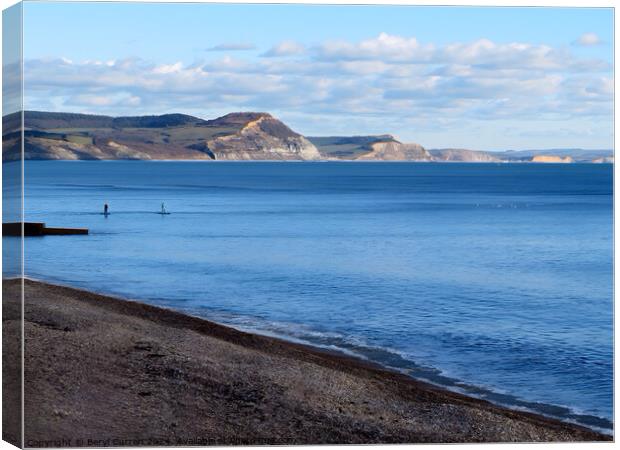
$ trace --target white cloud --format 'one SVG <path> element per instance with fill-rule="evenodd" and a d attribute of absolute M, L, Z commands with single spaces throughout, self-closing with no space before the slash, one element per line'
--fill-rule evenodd
<path fill-rule="evenodd" d="M 429 61 L 433 55 L 434 47 L 431 45 L 421 45 L 415 37 L 408 38 L 381 33 L 378 37 L 361 41 L 357 43 L 351 43 L 344 41 L 335 41 L 327 42 L 319 46 L 315 49 L 319 59 L 332 60 L 372 60 L 408 62 L 412 63 Z"/>
<path fill-rule="evenodd" d="M 180 72 L 182 68 L 182 63 L 180 62 L 176 62 L 178 63 L 171 64 L 165 65 L 167 64 L 157 66 L 153 69 L 153 73 L 160 74 L 166 74 L 171 73 Z"/>
<path fill-rule="evenodd" d="M 505 70 L 511 68 L 547 70 L 573 71 L 605 68 L 605 64 L 600 61 L 591 61 L 575 60 L 565 49 L 556 49 L 549 46 L 515 42 L 502 44 L 483 39 L 465 43 L 453 43 L 442 46 L 421 43 L 414 37 L 409 38 L 381 33 L 378 37 L 354 43 L 343 41 L 326 42 L 313 49 L 317 59 L 332 61 L 378 61 L 396 64 L 429 64 L 466 66 L 470 65 Z"/>
<path fill-rule="evenodd" d="M 303 54 L 306 50 L 304 46 L 294 41 L 283 41 L 273 47 L 263 54 L 262 56 L 267 57 L 281 57 L 299 55 Z"/>
<path fill-rule="evenodd" d="M 440 63 L 461 64 L 484 66 L 501 69 L 514 68 L 521 68 L 547 70 L 568 70 L 571 63 L 570 57 L 563 52 L 544 45 L 535 45 L 520 43 L 497 44 L 486 39 L 482 39 L 469 43 L 462 43 L 450 44 L 439 50 L 436 56 L 436 61 Z"/>
<path fill-rule="evenodd" d="M 601 41 L 597 34 L 592 32 L 588 32 L 581 35 L 574 43 L 575 45 L 584 46 L 593 46 L 598 45 L 602 42 Z"/>

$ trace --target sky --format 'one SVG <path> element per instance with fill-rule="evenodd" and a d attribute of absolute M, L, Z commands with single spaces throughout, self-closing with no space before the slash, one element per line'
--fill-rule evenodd
<path fill-rule="evenodd" d="M 211 119 L 233 111 L 267 111 L 305 136 L 392 134 L 404 142 L 417 142 L 428 148 L 466 148 L 488 150 L 576 147 L 598 149 L 613 147 L 613 11 L 609 8 L 545 8 L 282 5 L 25 2 L 24 11 L 25 109 L 117 115 L 161 114 L 179 112 Z"/>

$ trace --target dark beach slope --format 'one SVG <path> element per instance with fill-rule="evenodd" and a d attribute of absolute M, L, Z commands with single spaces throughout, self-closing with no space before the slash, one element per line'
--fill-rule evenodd
<path fill-rule="evenodd" d="M 354 359 L 275 339 L 241 332 L 214 323 L 156 307 L 69 288 L 26 280 L 25 329 L 25 446 L 48 446 L 44 441 L 64 439 L 63 445 L 86 446 L 89 439 L 100 445 L 169 445 L 280 443 L 284 444 L 347 443 L 605 440 L 612 439 L 584 428 L 526 413 L 513 411 L 440 389 Z M 5 333 L 19 333 L 19 280 L 10 280 L 3 283 Z M 3 387 L 5 393 L 18 389 L 9 378 Z"/>

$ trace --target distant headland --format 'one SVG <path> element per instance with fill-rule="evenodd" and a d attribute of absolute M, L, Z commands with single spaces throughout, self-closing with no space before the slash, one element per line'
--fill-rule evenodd
<path fill-rule="evenodd" d="M 487 151 L 454 148 L 446 149 L 428 149 L 417 143 L 403 143 L 390 134 L 363 136 L 304 137 L 270 114 L 263 112 L 234 112 L 212 120 L 206 120 L 184 114 L 169 114 L 154 116 L 116 117 L 86 114 L 26 111 L 24 115 L 24 158 L 31 160 L 297 160 L 307 161 L 330 160 L 381 161 L 467 162 L 490 163 L 512 162 L 563 163 L 581 162 L 592 163 L 614 163 L 613 150 L 595 150 L 567 149 Z M 20 113 L 3 116 L 3 162 L 20 159 Z"/>

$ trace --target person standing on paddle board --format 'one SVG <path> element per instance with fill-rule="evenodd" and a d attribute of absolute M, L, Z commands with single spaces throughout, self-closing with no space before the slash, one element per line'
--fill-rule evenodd
<path fill-rule="evenodd" d="M 109 206 L 106 202 L 104 205 L 104 215 L 108 215 L 109 213 Z"/>

